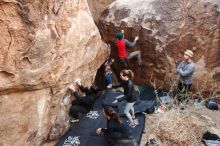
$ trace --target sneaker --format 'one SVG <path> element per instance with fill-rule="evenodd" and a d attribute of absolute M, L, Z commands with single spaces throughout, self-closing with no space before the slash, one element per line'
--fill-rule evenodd
<path fill-rule="evenodd" d="M 70 118 L 72 119 L 69 120 L 70 122 L 71 123 L 79 122 L 79 119 Z"/>
<path fill-rule="evenodd" d="M 134 122 L 132 122 L 128 125 L 132 128 L 136 128 L 134 127 L 136 126 Z"/>
<path fill-rule="evenodd" d="M 138 119 L 134 119 L 133 122 L 135 125 L 139 125 L 139 123 Z"/>
<path fill-rule="evenodd" d="M 132 116 L 132 120 L 135 120 L 136 119 L 135 116 Z"/>
<path fill-rule="evenodd" d="M 111 89 L 112 88 L 112 84 L 110 84 L 106 87 L 109 89 Z"/>
<path fill-rule="evenodd" d="M 127 122 L 129 123 L 129 127 L 134 128 L 139 124 L 138 119 L 136 119 L 132 122 L 128 120 Z"/>

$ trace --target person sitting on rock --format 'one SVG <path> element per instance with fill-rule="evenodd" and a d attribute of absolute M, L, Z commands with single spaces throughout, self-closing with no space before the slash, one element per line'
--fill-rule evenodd
<path fill-rule="evenodd" d="M 192 61 L 193 53 L 191 50 L 188 50 L 184 52 L 184 57 L 183 55 L 184 60 L 179 64 L 177 68 L 177 72 L 180 76 L 180 79 L 178 85 L 178 94 L 181 94 L 181 96 L 178 96 L 178 98 L 181 102 L 182 101 L 186 100 L 188 92 L 193 82 L 193 75 L 195 68 L 195 63 Z"/>
<path fill-rule="evenodd" d="M 112 88 L 112 79 L 113 81 L 112 77 L 113 79 L 112 74 L 111 66 L 114 61 L 114 59 L 110 59 L 108 58 L 106 62 L 104 64 L 104 70 L 105 74 L 104 75 L 105 79 L 105 83 L 107 88 L 108 89 Z"/>
<path fill-rule="evenodd" d="M 137 146 L 137 143 L 135 139 L 133 138 L 131 130 L 128 125 L 124 124 L 120 118 L 118 114 L 112 107 L 108 106 L 103 106 L 103 114 L 104 116 L 107 120 L 107 127 L 105 128 L 98 128 L 97 127 L 96 132 L 99 136 L 102 132 L 104 135 L 104 136 L 109 144 L 112 146 L 122 145 Z"/>
<path fill-rule="evenodd" d="M 72 105 L 70 109 L 69 114 L 72 118 L 77 119 L 79 119 L 79 115 L 81 114 L 85 114 L 89 112 L 93 107 L 94 102 L 95 102 L 98 97 L 98 95 L 97 95 L 99 90 L 97 86 L 95 85 L 93 85 L 89 88 L 85 87 L 81 85 L 81 81 L 77 79 L 76 84 L 79 88 L 81 92 L 85 93 L 85 96 L 80 96 L 76 91 L 76 87 L 74 85 L 70 85 L 69 89 L 72 91 L 72 94 L 75 98 L 75 100 L 73 100 Z"/>
<path fill-rule="evenodd" d="M 140 51 L 136 51 L 129 53 L 128 54 L 128 49 L 131 48 L 136 45 L 137 41 L 139 38 L 140 37 L 136 36 L 133 42 L 130 42 L 126 39 L 124 39 L 124 31 L 122 30 L 121 32 L 117 33 L 116 38 L 117 36 L 117 42 L 118 52 L 118 56 L 120 60 L 121 63 L 124 64 L 125 67 L 127 67 L 127 60 L 132 58 L 137 57 L 138 61 L 138 65 L 139 67 L 143 67 L 144 65 L 141 58 L 141 53 Z"/>

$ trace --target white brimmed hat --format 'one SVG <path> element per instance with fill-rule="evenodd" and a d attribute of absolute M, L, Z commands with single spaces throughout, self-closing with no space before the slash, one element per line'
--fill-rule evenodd
<path fill-rule="evenodd" d="M 183 53 L 186 55 L 190 57 L 193 57 L 193 52 L 191 50 L 187 50 Z"/>

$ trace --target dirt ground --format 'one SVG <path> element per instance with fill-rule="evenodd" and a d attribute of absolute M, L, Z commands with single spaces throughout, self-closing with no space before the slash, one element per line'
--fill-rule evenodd
<path fill-rule="evenodd" d="M 204 124 L 207 130 L 220 136 L 220 112 L 219 110 L 217 111 L 210 110 L 208 109 L 203 105 L 201 109 L 197 110 L 195 110 L 192 100 L 191 103 L 188 103 L 187 107 L 185 110 L 189 113 L 194 117 L 198 117 L 199 120 L 198 121 Z M 155 114 L 147 114 L 145 117 L 145 128 L 142 138 L 140 146 L 145 146 L 145 145 L 149 138 L 155 138 L 158 144 L 157 146 L 170 146 L 166 144 L 164 143 L 166 142 L 161 142 L 158 138 L 154 132 L 155 131 L 155 127 L 158 127 L 158 121 L 160 121 L 162 116 L 161 114 L 165 114 L 163 113 L 159 113 Z M 203 145 L 202 143 L 198 145 Z M 189 136 L 191 136 L 190 133 Z M 168 110 L 167 112 L 169 112 Z"/>

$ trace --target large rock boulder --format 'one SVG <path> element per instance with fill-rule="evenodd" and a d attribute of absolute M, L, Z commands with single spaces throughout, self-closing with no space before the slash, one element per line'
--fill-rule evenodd
<path fill-rule="evenodd" d="M 1 115 L 0 120 L 0 146 L 31 146 L 40 145 L 49 139 L 56 139 L 68 129 L 68 110 L 70 103 L 70 99 L 68 94 L 66 94 L 68 84 L 78 77 L 82 79 L 83 84 L 90 86 L 94 80 L 97 70 L 107 57 L 109 53 L 107 45 L 102 42 L 99 32 L 94 22 L 86 0 L 22 0 L 18 1 L 14 0 L 2 0 L 0 3 L 0 29 L 1 35 L 0 42 L 0 111 Z"/>
<path fill-rule="evenodd" d="M 169 0 L 116 0 L 103 12 L 99 22 L 99 29 L 105 42 L 111 44 L 111 56 L 117 57 L 116 37 L 116 33 L 123 29 L 125 30 L 125 38 L 132 41 L 136 35 L 139 35 L 140 39 L 134 50 L 140 50 L 146 67 L 142 68 L 137 68 L 135 64 L 135 60 L 131 60 L 129 63 L 130 67 L 135 73 L 135 81 L 139 84 L 150 84 L 154 83 L 158 86 L 171 85 L 175 75 L 176 64 L 183 58 L 183 52 L 188 49 L 194 50 L 194 58 L 193 58 L 197 65 L 195 76 L 194 88 L 198 83 L 207 86 L 208 88 L 217 87 L 220 81 L 220 11 L 220 1 L 218 0 Z M 119 63 L 115 63 L 114 67 L 117 72 L 121 69 Z"/>
<path fill-rule="evenodd" d="M 94 21 L 98 23 L 98 21 L 101 15 L 102 11 L 104 11 L 109 5 L 111 3 L 116 0 L 87 0 L 89 7 L 94 19 Z"/>

